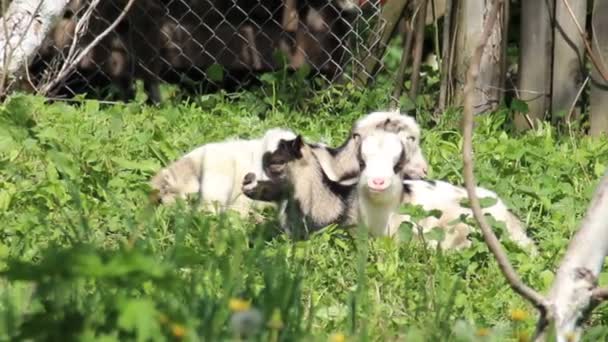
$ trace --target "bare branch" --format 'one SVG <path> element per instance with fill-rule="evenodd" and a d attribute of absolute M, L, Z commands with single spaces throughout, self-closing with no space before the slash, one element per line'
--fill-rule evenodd
<path fill-rule="evenodd" d="M 607 289 L 596 289 L 597 279 L 608 251 L 608 192 L 608 171 L 597 188 L 590 205 L 578 231 L 571 240 L 565 255 L 556 273 L 555 280 L 547 298 L 555 324 L 558 340 L 563 341 L 578 340 L 581 333 L 580 324 L 585 314 L 592 305 L 592 299 L 604 299 L 608 293 Z"/>
<path fill-rule="evenodd" d="M 608 72 L 605 67 L 605 66 L 597 57 L 591 48 L 587 39 L 585 32 L 579 23 L 568 1 L 569 0 L 562 0 L 567 9 L 579 32 L 584 43 L 587 54 L 589 56 L 592 63 L 604 80 L 604 81 L 608 81 Z"/>
<path fill-rule="evenodd" d="M 122 12 L 120 14 L 113 23 L 100 34 L 85 48 L 79 53 L 77 57 L 72 60 L 69 64 L 65 64 L 60 71 L 56 77 L 42 88 L 42 93 L 47 94 L 54 88 L 63 81 L 63 79 L 73 72 L 76 67 L 85 56 L 103 39 L 114 30 L 114 29 L 123 19 L 125 17 L 135 1 L 136 0 L 129 0 Z"/>
<path fill-rule="evenodd" d="M 581 96 L 584 89 L 590 79 L 590 76 L 587 76 L 584 81 L 579 88 L 579 90 L 576 95 L 567 113 L 566 119 L 565 121 L 566 123 L 570 123 L 571 118 L 576 106 L 576 104 Z"/>
<path fill-rule="evenodd" d="M 502 0 L 497 0 L 490 2 L 492 3 L 490 12 L 487 17 L 480 40 L 471 59 L 467 74 L 464 90 L 464 125 L 463 129 L 464 133 L 463 153 L 464 165 L 464 175 L 466 187 L 475 219 L 479 223 L 484 239 L 490 250 L 495 257 L 503 274 L 507 280 L 512 289 L 539 309 L 544 311 L 546 306 L 543 296 L 523 283 L 509 261 L 506 254 L 497 238 L 483 216 L 479 201 L 476 194 L 475 180 L 473 170 L 472 145 L 473 117 L 473 92 L 479 72 L 481 60 L 484 49 L 496 23 Z"/>
<path fill-rule="evenodd" d="M 77 44 L 79 39 L 83 35 L 87 28 L 89 20 L 98 4 L 99 4 L 100 0 L 93 0 L 88 6 L 86 10 L 78 21 L 73 34 L 72 41 L 65 63 L 72 63 L 72 60 L 76 51 Z"/>

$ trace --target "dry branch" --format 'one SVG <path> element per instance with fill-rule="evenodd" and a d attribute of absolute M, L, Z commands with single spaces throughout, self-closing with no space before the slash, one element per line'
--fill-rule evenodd
<path fill-rule="evenodd" d="M 608 251 L 608 198 L 608 171 L 596 189 L 594 196 L 578 231 L 571 240 L 565 255 L 556 273 L 555 280 L 547 298 L 551 311 L 551 319 L 555 321 L 556 332 L 559 341 L 571 341 L 579 339 L 581 333 L 580 324 L 588 308 L 592 306 L 592 301 L 605 299 L 608 294 L 607 289 L 597 289 L 597 279 Z"/>
<path fill-rule="evenodd" d="M 567 9 L 570 16 L 575 24 L 584 44 L 586 52 L 595 68 L 596 68 L 604 80 L 604 81 L 608 81 L 608 72 L 604 64 L 597 57 L 590 46 L 586 36 L 585 32 L 576 18 L 576 16 L 573 11 L 568 1 L 569 0 L 562 0 Z"/>
<path fill-rule="evenodd" d="M 474 51 L 466 76 L 466 81 L 464 89 L 464 140 L 463 145 L 464 175 L 467 192 L 469 197 L 474 216 L 480 226 L 484 239 L 490 250 L 495 257 L 504 276 L 513 290 L 529 301 L 536 307 L 542 310 L 546 307 L 544 298 L 537 292 L 523 283 L 509 261 L 505 252 L 495 235 L 483 216 L 479 201 L 475 192 L 475 180 L 473 171 L 472 144 L 473 118 L 473 92 L 479 72 L 483 52 L 487 42 L 497 21 L 498 14 L 502 0 L 494 0 L 490 12 L 486 19 L 480 40 Z"/>
<path fill-rule="evenodd" d="M 472 91 L 479 73 L 481 58 L 489 36 L 495 23 L 501 0 L 495 0 L 486 21 L 480 41 L 475 50 L 467 72 L 464 94 L 464 134 L 463 151 L 465 184 L 475 219 L 479 223 L 485 242 L 496 259 L 503 274 L 514 291 L 534 305 L 540 311 L 540 318 L 537 326 L 536 341 L 544 341 L 549 322 L 554 322 L 558 342 L 580 340 L 581 330 L 580 326 L 587 313 L 600 301 L 608 298 L 608 288 L 597 289 L 597 280 L 605 258 L 608 254 L 608 191 L 608 171 L 604 176 L 596 191 L 580 229 L 574 236 L 556 273 L 555 280 L 549 294 L 545 297 L 523 283 L 511 265 L 500 243 L 485 220 L 475 190 L 475 181 L 473 171 L 472 144 L 473 120 L 473 110 Z"/>
<path fill-rule="evenodd" d="M 53 80 L 41 88 L 41 92 L 44 94 L 48 94 L 68 76 L 72 73 L 83 58 L 103 39 L 114 30 L 114 28 L 123 20 L 136 0 L 129 0 L 120 14 L 113 23 L 100 34 L 74 58 L 70 61 L 66 61 L 57 75 Z M 91 5 L 91 7 L 96 5 L 100 0 L 95 0 Z M 81 27 L 86 26 L 79 21 L 79 26 Z M 75 32 L 74 39 L 77 39 L 77 35 Z M 92 12 L 92 9 L 88 9 Z M 70 51 L 72 51 L 71 47 Z"/>

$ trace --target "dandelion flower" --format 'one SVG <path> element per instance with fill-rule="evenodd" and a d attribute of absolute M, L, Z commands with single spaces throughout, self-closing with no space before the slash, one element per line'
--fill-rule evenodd
<path fill-rule="evenodd" d="M 487 328 L 480 328 L 476 331 L 475 335 L 479 337 L 482 337 L 489 336 L 491 331 Z"/>
<path fill-rule="evenodd" d="M 528 318 L 528 313 L 525 311 L 521 309 L 515 309 L 511 311 L 510 316 L 513 321 L 522 321 Z"/>
<path fill-rule="evenodd" d="M 339 333 L 337 333 L 332 334 L 329 338 L 329 342 L 345 342 L 346 340 L 345 334 L 337 332 Z"/>
<path fill-rule="evenodd" d="M 161 324 L 165 324 L 169 322 L 169 318 L 164 314 L 161 313 L 158 317 L 158 319 Z"/>
<path fill-rule="evenodd" d="M 246 300 L 235 298 L 229 300 L 229 307 L 232 311 L 237 312 L 249 310 L 251 307 L 251 302 Z"/>
<path fill-rule="evenodd" d="M 172 324 L 171 327 L 171 331 L 174 337 L 175 336 L 177 338 L 182 338 L 185 336 L 186 332 L 186 330 L 184 326 L 179 324 Z"/>
<path fill-rule="evenodd" d="M 530 339 L 527 333 L 522 331 L 523 332 L 519 332 L 518 337 L 518 342 L 529 342 L 530 340 Z"/>
<path fill-rule="evenodd" d="M 278 330 L 282 329 L 283 325 L 284 325 L 281 316 L 280 310 L 276 309 L 275 309 L 268 323 L 268 325 L 271 329 Z"/>
<path fill-rule="evenodd" d="M 230 320 L 230 324 L 233 332 L 239 336 L 245 336 L 245 337 L 254 335 L 258 332 L 261 325 L 262 325 L 263 319 L 261 312 L 255 308 L 250 308 L 252 309 L 237 311 L 236 309 Z"/>

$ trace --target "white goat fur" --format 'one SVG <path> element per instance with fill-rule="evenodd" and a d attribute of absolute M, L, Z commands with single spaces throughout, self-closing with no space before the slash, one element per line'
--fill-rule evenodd
<path fill-rule="evenodd" d="M 471 242 L 466 238 L 472 230 L 470 226 L 462 222 L 452 223 L 463 214 L 472 216 L 471 210 L 460 205 L 461 201 L 468 198 L 465 189 L 442 181 L 409 180 L 401 181 L 400 175 L 393 170 L 403 147 L 398 145 L 398 139 L 392 134 L 384 132 L 378 132 L 370 135 L 362 141 L 360 158 L 365 162 L 366 166 L 363 170 L 357 186 L 357 203 L 360 223 L 368 227 L 371 236 L 387 236 L 396 237 L 400 224 L 405 221 L 411 221 L 410 216 L 398 214 L 398 209 L 403 204 L 421 205 L 427 211 L 438 210 L 442 212 L 441 218 L 429 217 L 417 222 L 423 232 L 427 232 L 436 227 L 444 229 L 445 237 L 441 244 L 442 249 L 458 249 L 470 247 Z M 506 224 L 507 232 L 511 240 L 534 253 L 535 249 L 533 241 L 526 235 L 523 225 L 508 209 L 502 200 L 493 192 L 477 186 L 476 191 L 479 198 L 490 197 L 497 199 L 497 203 L 490 207 L 483 209 L 484 214 L 491 214 L 497 221 L 502 221 Z M 388 187 L 382 191 L 373 191 L 371 182 L 379 177 L 384 178 L 388 183 Z M 437 244 L 434 240 L 431 244 Z"/>
<path fill-rule="evenodd" d="M 242 194 L 241 187 L 245 175 L 253 171 L 258 179 L 267 179 L 262 169 L 262 158 L 264 153 L 276 150 L 278 144 L 281 139 L 291 140 L 297 136 L 291 131 L 275 128 L 267 131 L 262 138 L 250 140 L 231 140 L 205 144 L 193 150 L 167 167 L 159 171 L 151 180 L 152 187 L 158 190 L 161 202 L 165 204 L 174 202 L 176 198 L 185 199 L 188 194 L 199 193 L 202 205 L 208 209 L 216 208 L 218 204 L 220 210 L 233 209 L 244 215 L 253 207 L 258 207 L 269 204 L 251 200 Z"/>
<path fill-rule="evenodd" d="M 408 115 L 397 112 L 385 111 L 378 111 L 369 114 L 356 121 L 353 127 L 353 133 L 358 133 L 363 138 L 378 128 L 378 126 L 389 121 L 387 125 L 383 127 L 383 130 L 397 134 L 402 142 L 405 149 L 406 159 L 406 163 L 404 164 L 403 173 L 415 178 L 426 178 L 428 171 L 428 164 L 420 146 L 421 129 L 414 118 Z"/>
<path fill-rule="evenodd" d="M 397 134 L 403 143 L 406 149 L 406 160 L 403 166 L 402 175 L 412 179 L 421 179 L 426 178 L 428 170 L 428 165 L 420 147 L 420 128 L 415 119 L 407 115 L 396 112 L 382 112 L 373 112 L 362 117 L 353 124 L 349 138 L 338 153 L 330 153 L 326 145 L 322 144 L 317 144 L 313 151 L 328 178 L 343 184 L 344 177 L 358 174 L 360 170 L 356 158 L 356 154 L 353 150 L 348 148 L 354 134 L 358 134 L 363 139 L 376 130 L 382 130 Z"/>

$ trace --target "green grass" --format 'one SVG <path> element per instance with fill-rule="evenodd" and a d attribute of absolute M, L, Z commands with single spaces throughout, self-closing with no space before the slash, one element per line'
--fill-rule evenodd
<path fill-rule="evenodd" d="M 230 214 L 219 217 L 194 210 L 186 204 L 156 208 L 148 204 L 148 179 L 162 166 L 202 143 L 233 137 L 255 138 L 272 126 L 290 127 L 312 140 L 337 145 L 344 140 L 353 121 L 370 110 L 386 108 L 389 90 L 379 87 L 361 92 L 348 87 L 312 92 L 268 79 L 268 97 L 255 92 L 232 95 L 208 95 L 185 101 L 175 98 L 159 108 L 146 107 L 139 102 L 126 105 L 101 105 L 93 100 L 74 104 L 59 102 L 50 104 L 38 97 L 14 96 L 0 107 L 0 266 L 0 340 L 52 339 L 105 340 L 223 340 L 233 338 L 229 301 L 234 298 L 249 299 L 265 320 L 255 338 L 262 340 L 299 340 L 322 341 L 339 332 L 353 339 L 425 341 L 516 340 L 534 332 L 535 311 L 509 289 L 478 233 L 471 249 L 455 254 L 426 249 L 418 240 L 400 243 L 384 239 L 357 242 L 335 227 L 296 244 L 277 232 L 277 226 L 268 212 L 269 223 L 258 225 Z M 581 218 L 608 160 L 608 141 L 576 136 L 559 136 L 548 126 L 518 137 L 509 132 L 510 110 L 502 109 L 478 120 L 475 138 L 476 174 L 480 185 L 495 190 L 526 223 L 541 252 L 534 260 L 508 243 L 509 256 L 525 282 L 544 292 L 552 282 L 553 272 Z M 424 126 L 423 148 L 431 166 L 431 177 L 462 184 L 459 123 L 459 113 L 451 110 L 431 129 L 428 112 L 424 108 L 418 112 Z M 603 341 L 608 335 L 608 310 L 601 306 L 592 315 L 586 339 Z M 512 320 L 511 313 L 519 308 L 529 314 L 521 320 Z M 599 283 L 606 283 L 608 273 L 602 273 Z"/>

